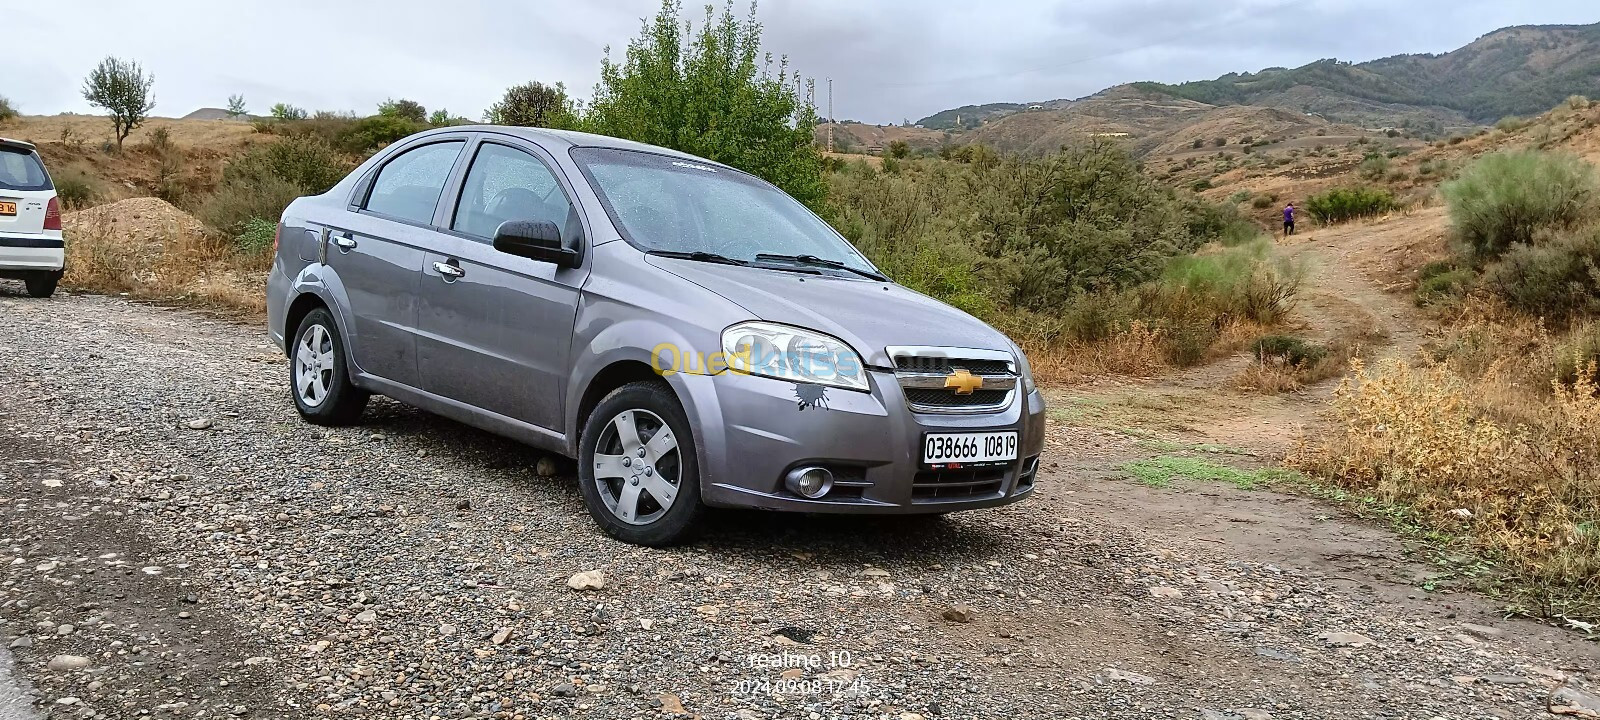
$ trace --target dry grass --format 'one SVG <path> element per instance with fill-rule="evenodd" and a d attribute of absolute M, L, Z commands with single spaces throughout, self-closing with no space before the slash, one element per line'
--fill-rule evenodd
<path fill-rule="evenodd" d="M 1472 378 L 1445 362 L 1419 367 L 1392 360 L 1370 369 L 1360 361 L 1336 393 L 1333 408 L 1342 430 L 1298 449 L 1289 464 L 1368 497 L 1413 508 L 1429 524 L 1461 535 L 1525 581 L 1526 610 L 1545 615 L 1594 615 L 1600 611 L 1600 393 L 1593 381 L 1592 362 L 1573 384 L 1552 383 L 1541 389 L 1521 382 L 1523 358 L 1513 349 Z"/>
<path fill-rule="evenodd" d="M 1103 341 L 1088 343 L 1071 343 L 1024 347 L 1036 378 L 1045 382 L 1074 382 L 1101 375 L 1117 375 L 1135 377 L 1151 377 L 1163 371 L 1177 367 L 1172 361 L 1174 339 L 1165 330 L 1150 327 L 1141 321 L 1133 321 L 1128 328 Z M 1225 324 L 1205 351 L 1206 360 L 1214 360 L 1236 353 L 1267 331 L 1266 327 L 1247 320 L 1239 320 Z"/>
<path fill-rule="evenodd" d="M 197 304 L 220 310 L 262 317 L 265 313 L 264 283 L 270 256 L 240 256 L 225 242 L 178 223 L 144 236 L 117 230 L 107 215 L 85 216 L 73 226 L 67 255 L 67 272 L 62 281 L 66 286 L 102 293 L 123 293 L 136 298 Z"/>

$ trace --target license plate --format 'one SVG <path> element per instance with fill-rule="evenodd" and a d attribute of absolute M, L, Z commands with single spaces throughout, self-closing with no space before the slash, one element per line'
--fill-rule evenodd
<path fill-rule="evenodd" d="M 13 216 L 17 215 L 17 206 L 15 202 L 9 201 L 0 201 L 0 216 Z"/>
<path fill-rule="evenodd" d="M 1002 462 L 1016 459 L 1018 455 L 1018 434 L 1013 432 L 968 433 L 929 433 L 924 436 L 922 462 L 929 465 L 957 463 L 962 465 Z"/>

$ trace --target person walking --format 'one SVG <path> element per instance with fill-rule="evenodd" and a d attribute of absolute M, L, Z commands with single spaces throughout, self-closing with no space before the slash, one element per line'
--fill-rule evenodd
<path fill-rule="evenodd" d="M 1283 211 L 1283 229 L 1285 237 L 1293 234 L 1295 226 L 1295 218 L 1294 220 L 1295 209 L 1291 201 L 1286 206 Z"/>

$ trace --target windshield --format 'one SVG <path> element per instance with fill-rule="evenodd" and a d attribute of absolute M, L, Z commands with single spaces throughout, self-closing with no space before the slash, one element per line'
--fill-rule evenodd
<path fill-rule="evenodd" d="M 571 152 L 627 240 L 650 251 L 715 254 L 745 263 L 787 265 L 786 261 L 757 255 L 809 256 L 866 272 L 875 272 L 872 265 L 836 232 L 797 201 L 771 185 L 739 171 L 647 152 L 602 148 L 576 148 Z"/>

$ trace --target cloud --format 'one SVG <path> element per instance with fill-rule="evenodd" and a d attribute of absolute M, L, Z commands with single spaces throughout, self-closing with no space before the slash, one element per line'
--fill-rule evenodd
<path fill-rule="evenodd" d="M 1360 61 L 1405 52 L 1444 52 L 1506 24 L 1595 22 L 1592 0 L 1546 0 L 1536 5 L 1479 0 L 1397 3 L 1387 0 L 1022 0 L 1000 3 L 941 0 L 766 0 L 758 6 L 767 50 L 790 58 L 791 67 L 818 80 L 818 104 L 825 103 L 825 78 L 834 78 L 835 115 L 870 122 L 899 122 L 964 104 L 1077 97 L 1132 80 L 1184 81 L 1273 66 L 1294 66 L 1329 56 Z M 313 109 L 369 111 L 387 97 L 405 97 L 475 119 L 510 85 L 531 80 L 565 83 L 575 96 L 589 96 L 605 46 L 618 55 L 660 5 L 654 0 L 593 0 L 589 2 L 478 0 L 441 5 L 423 0 L 348 2 L 289 0 L 267 3 L 185 0 L 134 4 L 119 0 L 58 0 L 8 7 L 8 26 L 30 31 L 9 33 L 5 94 L 27 113 L 90 112 L 78 92 L 82 77 L 107 53 L 137 60 L 156 75 L 157 114 L 179 116 L 242 92 L 258 113 L 278 101 Z M 684 15 L 699 23 L 699 4 L 689 4 Z"/>

